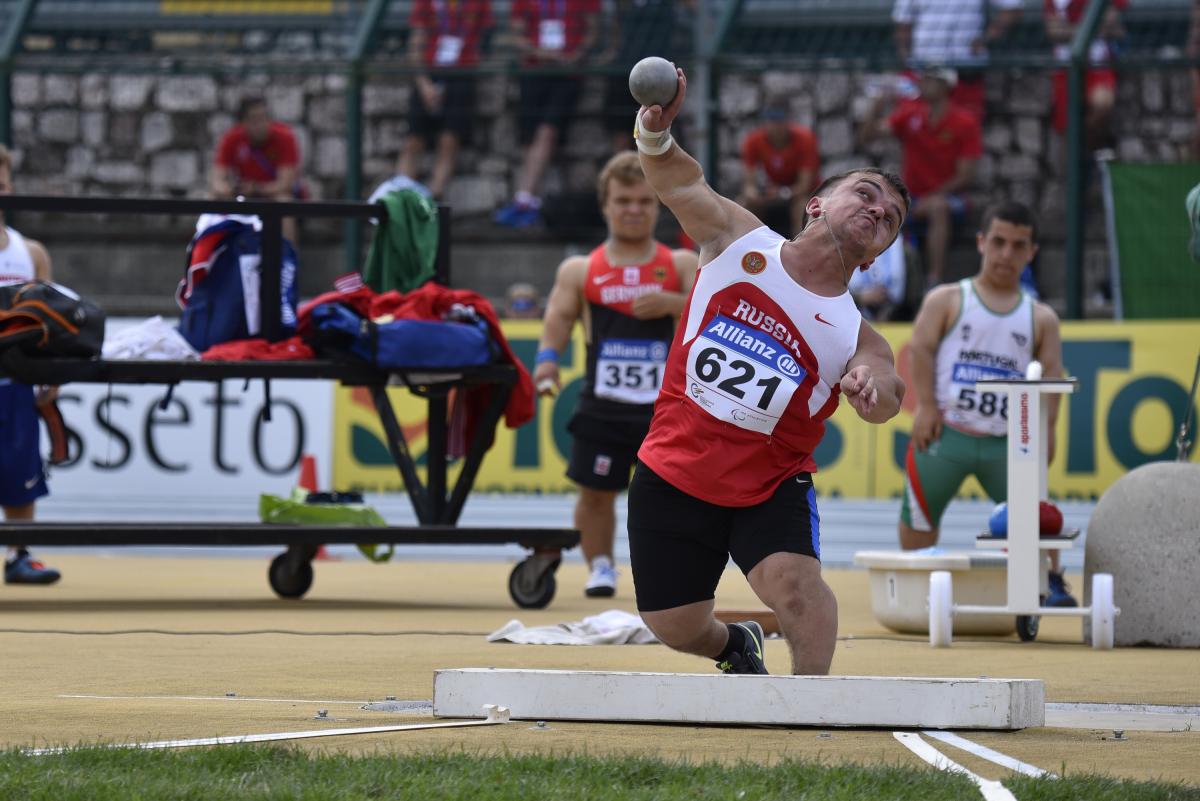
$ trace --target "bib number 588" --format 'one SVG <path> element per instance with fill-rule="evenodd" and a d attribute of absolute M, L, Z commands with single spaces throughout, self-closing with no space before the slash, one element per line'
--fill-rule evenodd
<path fill-rule="evenodd" d="M 991 417 L 997 414 L 1003 419 L 1007 419 L 1007 411 L 1008 397 L 1007 393 L 980 392 L 970 388 L 965 388 L 960 391 L 960 395 L 956 404 L 958 409 L 965 411 L 976 411 L 984 417 Z"/>

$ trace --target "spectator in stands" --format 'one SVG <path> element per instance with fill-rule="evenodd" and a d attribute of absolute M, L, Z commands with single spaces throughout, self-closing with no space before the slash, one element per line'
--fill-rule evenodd
<path fill-rule="evenodd" d="M 475 103 L 475 76 L 469 71 L 479 63 L 481 40 L 493 23 L 490 0 L 414 0 L 410 17 L 409 62 L 418 72 L 413 81 L 409 112 L 409 132 L 397 164 L 397 172 L 417 181 L 421 157 L 427 145 L 435 147 L 435 158 L 428 186 L 435 199 L 441 199 L 454 171 L 460 146 L 469 139 Z"/>
<path fill-rule="evenodd" d="M 860 132 L 860 138 L 864 143 L 891 133 L 900 141 L 903 149 L 902 175 L 912 194 L 913 203 L 909 218 L 910 234 L 919 234 L 924 241 L 925 287 L 933 287 L 943 279 L 947 252 L 955 224 L 964 221 L 967 205 L 963 192 L 971 184 L 982 149 L 980 122 L 975 116 L 951 103 L 948 96 L 958 80 L 955 70 L 935 66 L 924 68 L 919 79 L 920 96 L 899 102 L 889 116 L 883 115 L 892 93 L 885 92 L 876 99 Z"/>
<path fill-rule="evenodd" d="M 611 139 L 610 147 L 613 153 L 634 147 L 630 136 L 631 120 L 638 110 L 638 103 L 632 99 L 628 84 L 628 74 L 636 63 L 647 56 L 658 56 L 677 61 L 673 43 L 678 31 L 676 6 L 694 9 L 696 0 L 613 0 L 613 11 L 604 38 L 605 46 L 597 60 L 610 66 L 611 73 L 607 81 L 604 105 L 605 123 Z"/>
<path fill-rule="evenodd" d="M 6 522 L 33 521 L 36 499 L 48 494 L 40 446 L 40 424 L 37 406 L 53 402 L 58 387 L 35 388 L 0 377 L 0 479 L 0 502 Z M 51 264 L 47 249 L 37 241 L 25 238 L 14 229 L 7 227 L 0 211 L 0 285 L 51 279 Z M 8 548 L 5 561 L 4 580 L 6 584 L 50 584 L 59 580 L 60 573 L 34 559 L 24 546 L 14 545 Z M 0 194 L 11 194 L 12 155 L 4 145 L 0 143 Z"/>
<path fill-rule="evenodd" d="M 921 281 L 917 254 L 904 242 L 903 237 L 897 237 L 890 247 L 878 256 L 865 270 L 859 269 L 853 272 L 847 287 L 865 319 L 877 322 L 911 320 L 915 314 L 908 306 L 910 264 L 916 269 L 916 280 Z"/>
<path fill-rule="evenodd" d="M 790 120 L 790 110 L 786 99 L 774 99 L 766 104 L 762 113 L 763 124 L 749 133 L 742 143 L 741 152 L 744 173 L 741 193 L 737 202 L 757 216 L 773 230 L 789 237 L 803 229 L 805 206 L 819 182 L 820 162 L 816 137 L 810 129 Z"/>
<path fill-rule="evenodd" d="M 1115 101 L 1116 73 L 1110 66 L 1100 66 L 1086 70 L 1085 93 L 1086 105 L 1084 123 L 1085 143 L 1089 151 L 1110 148 L 1114 145 L 1111 128 L 1111 118 Z M 1047 38 L 1054 44 L 1054 57 L 1061 62 L 1069 61 L 1072 37 L 1088 6 L 1088 0 L 1044 0 L 1044 21 Z M 1127 0 L 1111 0 L 1088 55 L 1091 65 L 1103 65 L 1110 61 L 1124 34 L 1119 12 L 1127 6 Z M 1063 68 L 1053 74 L 1055 102 L 1053 126 L 1057 132 L 1064 133 L 1067 127 L 1068 73 Z"/>
<path fill-rule="evenodd" d="M 964 70 L 969 64 L 983 65 L 987 58 L 988 47 L 1003 37 L 1020 16 L 1023 8 L 1023 0 L 900 0 L 896 0 L 892 14 L 896 50 L 901 62 L 918 67 L 930 64 L 948 64 L 959 68 L 959 80 L 952 91 L 951 100 L 970 111 L 981 121 L 984 115 L 985 101 L 982 70 Z"/>
<path fill-rule="evenodd" d="M 493 220 L 499 224 L 514 227 L 528 227 L 540 222 L 541 198 L 538 194 L 542 179 L 573 113 L 580 90 L 579 74 L 570 70 L 591 50 L 597 40 L 599 0 L 512 0 L 510 16 L 523 71 L 520 78 L 519 123 L 521 139 L 526 148 L 517 179 L 517 190 L 512 201 L 497 212 Z"/>
<path fill-rule="evenodd" d="M 504 319 L 541 319 L 543 312 L 542 300 L 538 291 L 532 284 L 524 282 L 518 282 L 510 285 L 506 292 L 504 311 Z"/>
<path fill-rule="evenodd" d="M 211 194 L 218 199 L 239 197 L 287 201 L 302 198 L 305 194 L 299 176 L 300 153 L 294 133 L 288 124 L 272 120 L 267 103 L 261 95 L 247 95 L 240 102 L 237 113 L 238 123 L 223 135 L 217 148 L 211 180 Z M 295 220 L 287 217 L 284 221 L 284 236 L 295 243 L 297 237 Z"/>

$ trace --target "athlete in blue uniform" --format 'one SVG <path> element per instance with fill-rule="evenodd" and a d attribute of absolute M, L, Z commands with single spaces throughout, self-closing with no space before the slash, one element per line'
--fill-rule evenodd
<path fill-rule="evenodd" d="M 35 392 L 34 388 L 0 377 L 0 444 L 0 503 L 7 521 L 33 520 L 36 499 L 48 494 L 40 448 L 40 424 L 36 404 L 52 402 L 57 388 L 47 386 Z M 23 237 L 13 229 L 6 227 L 0 211 L 0 285 L 39 279 L 49 281 L 51 269 L 48 253 L 40 243 Z M 61 578 L 59 572 L 36 561 L 23 546 L 11 546 L 5 560 L 5 584 L 50 584 Z M 0 144 L 0 195 L 12 192 L 11 176 L 12 158 L 7 148 Z"/>

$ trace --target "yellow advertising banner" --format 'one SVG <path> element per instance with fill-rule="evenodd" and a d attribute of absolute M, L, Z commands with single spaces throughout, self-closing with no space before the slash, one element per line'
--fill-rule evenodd
<path fill-rule="evenodd" d="M 1184 417 L 1200 344 L 1200 322 L 1180 321 L 1120 323 L 1095 321 L 1063 323 L 1064 364 L 1069 375 L 1079 380 L 1077 392 L 1064 398 L 1056 429 L 1057 455 L 1049 469 L 1050 492 L 1053 497 L 1095 499 L 1122 474 L 1146 462 L 1175 459 L 1176 437 Z M 563 357 L 563 392 L 554 399 L 540 399 L 535 419 L 515 431 L 500 425 L 476 481 L 475 492 L 565 492 L 573 488 L 564 475 L 571 442 L 566 426 L 574 410 L 584 370 L 584 345 L 579 330 Z M 815 484 L 822 494 L 858 498 L 899 498 L 903 488 L 903 469 L 915 397 L 911 392 L 900 415 L 882 426 L 864 424 L 845 403 L 831 419 L 816 458 L 821 468 Z M 334 479 L 337 489 L 403 492 L 403 484 L 391 458 L 373 404 L 364 390 L 338 387 L 335 398 Z M 425 452 L 426 402 L 401 388 L 390 391 L 410 451 L 422 466 Z M 541 329 L 539 321 L 505 321 L 504 331 L 517 356 L 531 367 Z M 911 325 L 893 324 L 879 327 L 894 349 L 901 374 L 908 378 L 908 347 Z M 983 497 L 982 488 L 971 478 L 960 491 L 964 497 Z M 1200 463 L 1199 446 L 1191 457 Z"/>

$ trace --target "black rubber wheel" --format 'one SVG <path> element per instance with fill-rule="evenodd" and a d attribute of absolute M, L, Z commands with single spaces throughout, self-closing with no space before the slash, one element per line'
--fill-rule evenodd
<path fill-rule="evenodd" d="M 1021 641 L 1028 642 L 1033 641 L 1038 634 L 1040 622 L 1040 616 L 1033 616 L 1021 615 L 1016 617 L 1016 630 Z"/>
<path fill-rule="evenodd" d="M 556 592 L 556 582 L 554 574 L 560 563 L 559 559 L 549 563 L 530 556 L 516 565 L 509 577 L 509 594 L 518 607 L 528 609 L 541 609 L 549 605 Z"/>
<path fill-rule="evenodd" d="M 283 598 L 299 599 L 311 588 L 314 578 L 314 572 L 310 562 L 285 552 L 272 559 L 268 573 L 269 584 L 275 593 Z"/>

